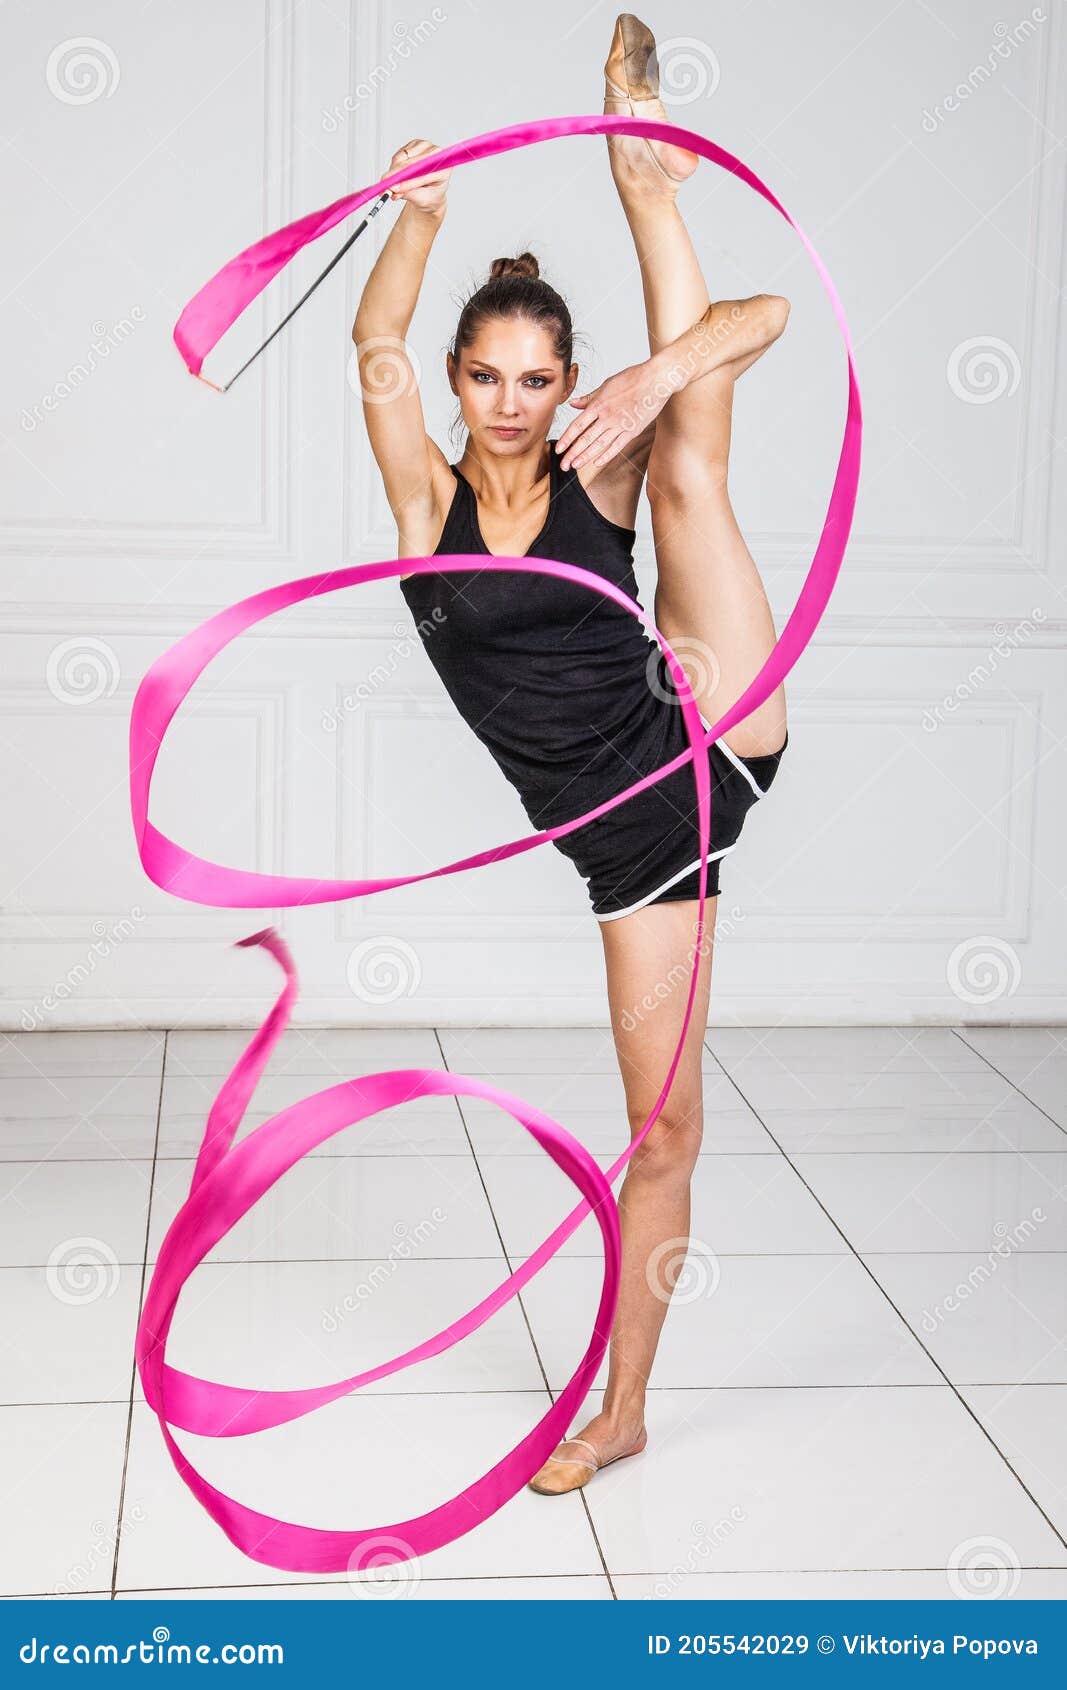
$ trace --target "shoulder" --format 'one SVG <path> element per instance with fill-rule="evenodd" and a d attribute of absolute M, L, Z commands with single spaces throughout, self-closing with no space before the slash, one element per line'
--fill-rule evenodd
<path fill-rule="evenodd" d="M 655 423 L 637 436 L 607 464 L 602 466 L 590 465 L 581 466 L 575 473 L 593 506 L 610 521 L 630 529 L 634 526 L 655 431 Z"/>

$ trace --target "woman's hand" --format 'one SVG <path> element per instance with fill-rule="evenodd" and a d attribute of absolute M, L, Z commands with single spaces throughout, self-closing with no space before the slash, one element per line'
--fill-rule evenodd
<path fill-rule="evenodd" d="M 651 359 L 612 376 L 589 394 L 571 399 L 569 403 L 581 408 L 581 414 L 568 425 L 556 444 L 563 468 L 606 464 L 652 424 L 681 382 L 671 382 L 669 371 L 664 371 L 656 360 Z"/>
<path fill-rule="evenodd" d="M 446 205 L 448 182 L 451 174 L 450 170 L 410 179 L 389 191 L 391 200 L 404 200 L 428 212 L 443 213 Z M 411 164 L 421 157 L 427 157 L 443 149 L 426 140 L 414 139 L 395 153 L 385 174 L 389 176 Z"/>

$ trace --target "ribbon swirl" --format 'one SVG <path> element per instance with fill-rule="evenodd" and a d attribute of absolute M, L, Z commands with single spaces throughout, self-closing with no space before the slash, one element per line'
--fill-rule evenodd
<path fill-rule="evenodd" d="M 737 176 L 769 202 L 797 230 L 826 289 L 844 340 L 848 364 L 848 409 L 833 486 L 815 555 L 791 615 L 770 655 L 739 700 L 705 731 L 685 671 L 651 618 L 604 576 L 557 560 L 461 554 L 390 560 L 327 571 L 269 588 L 216 614 L 164 652 L 141 680 L 129 719 L 131 815 L 142 866 L 157 886 L 193 902 L 230 908 L 294 907 L 361 896 L 503 860 L 570 833 L 693 760 L 702 846 L 696 946 L 681 1033 L 664 1084 L 648 1119 L 605 1175 L 586 1149 L 562 1125 L 521 1099 L 476 1077 L 422 1068 L 375 1073 L 337 1084 L 282 1110 L 235 1144 L 236 1131 L 297 996 L 297 976 L 288 948 L 273 928 L 237 942 L 265 947 L 281 965 L 287 981 L 272 1011 L 238 1060 L 211 1107 L 187 1197 L 163 1239 L 138 1326 L 134 1351 L 145 1394 L 180 1477 L 234 1544 L 253 1560 L 294 1572 L 352 1571 L 425 1554 L 467 1533 L 516 1495 L 559 1442 L 592 1383 L 609 1340 L 618 1295 L 621 1247 L 613 1182 L 658 1120 L 680 1061 L 697 986 L 703 936 L 710 815 L 710 776 L 702 750 L 766 699 L 797 661 L 814 633 L 840 570 L 854 509 L 860 462 L 861 411 L 847 323 L 831 279 L 810 241 L 766 185 L 742 161 L 693 131 L 647 119 L 600 115 L 556 118 L 518 124 L 445 147 L 432 158 L 437 171 L 564 136 L 621 133 L 682 145 Z M 472 570 L 519 571 L 557 576 L 616 601 L 659 641 L 679 696 L 690 749 L 581 817 L 413 876 L 351 880 L 272 875 L 232 868 L 197 856 L 160 832 L 148 818 L 152 774 L 164 735 L 177 710 L 210 660 L 247 628 L 291 605 L 359 583 L 413 573 Z M 166 1363 L 167 1339 L 182 1286 L 208 1253 L 290 1167 L 330 1136 L 385 1109 L 431 1094 L 483 1097 L 509 1112 L 571 1179 L 582 1200 L 520 1268 L 466 1315 L 405 1353 L 345 1380 L 293 1391 L 258 1390 L 203 1380 Z M 178 1447 L 170 1426 L 213 1437 L 239 1436 L 282 1424 L 447 1349 L 482 1325 L 538 1272 L 592 1210 L 605 1249 L 603 1286 L 590 1344 L 565 1389 L 525 1438 L 475 1482 L 430 1511 L 399 1523 L 355 1529 L 324 1529 L 276 1519 L 232 1498 L 208 1482 Z M 425 158 L 256 242 L 224 266 L 183 309 L 173 335 L 189 371 L 199 377 L 205 356 L 253 299 L 298 251 L 384 190 L 426 172 Z"/>

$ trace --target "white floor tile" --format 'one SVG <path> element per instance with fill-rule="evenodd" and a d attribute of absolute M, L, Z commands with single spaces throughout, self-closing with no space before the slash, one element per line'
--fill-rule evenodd
<path fill-rule="evenodd" d="M 8 1407 L 0 1409 L 0 1499 L 8 1528 L 0 1537 L 0 1589 L 7 1595 L 110 1590 L 128 1414 L 128 1404 L 80 1404 Z"/>
<path fill-rule="evenodd" d="M 962 1036 L 1028 1098 L 1052 1116 L 1062 1129 L 1067 1129 L 1067 1028 L 1002 1027 L 998 1028 L 965 1028 Z"/>
<path fill-rule="evenodd" d="M 981 1056 L 949 1029 L 876 1027 L 776 1027 L 745 1029 L 710 1029 L 704 1039 L 707 1046 L 729 1072 L 740 1080 L 775 1072 L 800 1075 L 823 1073 L 844 1074 L 906 1073 L 927 1074 L 964 1070 L 983 1071 L 986 1066 Z"/>
<path fill-rule="evenodd" d="M 996 1537 L 1022 1565 L 1066 1567 L 1067 1551 L 950 1388 L 920 1387 L 857 1390 L 813 1389 L 649 1393 L 649 1443 L 643 1454 L 598 1473 L 584 1490 L 610 1573 L 666 1574 L 693 1566 L 714 1572 L 857 1568 L 899 1570 L 944 1567 L 968 1539 Z"/>
<path fill-rule="evenodd" d="M 1067 1130 L 1067 1064 L 1060 1059 L 1054 1066 L 1050 1063 L 1026 1077 L 1015 1082 L 1030 1101 L 1049 1115 L 1063 1130 Z"/>
<path fill-rule="evenodd" d="M 425 1258 L 488 1256 L 498 1260 L 501 1248 L 473 1158 L 400 1156 L 362 1157 L 304 1158 L 280 1177 L 208 1255 L 206 1261 L 333 1259 L 388 1259 L 402 1246 Z M 177 1160 L 157 1163 L 153 1198 L 149 1260 L 154 1260 L 166 1229 L 188 1195 L 194 1164 Z"/>
<path fill-rule="evenodd" d="M 961 1109 L 957 1104 L 828 1108 L 822 1105 L 787 1111 L 768 1109 L 761 1112 L 766 1132 L 788 1154 L 807 1151 L 867 1153 L 873 1151 L 985 1152 L 1058 1151 L 1067 1148 L 1062 1131 L 1034 1105 L 1018 1096 L 990 1110 Z"/>
<path fill-rule="evenodd" d="M 946 1108 L 980 1119 L 1004 1105 L 1019 1106 L 1019 1094 L 1009 1081 L 988 1068 L 981 1071 L 853 1072 L 846 1070 L 794 1074 L 785 1070 L 751 1069 L 736 1082 L 745 1098 L 761 1116 L 768 1110 L 792 1110 L 821 1107 L 828 1109 L 900 1108 L 921 1110 Z"/>
<path fill-rule="evenodd" d="M 959 1578 L 951 1579 L 946 1569 L 904 1572 L 835 1571 L 729 1572 L 709 1573 L 681 1570 L 655 1577 L 644 1575 L 615 1575 L 614 1582 L 619 1600 L 668 1599 L 715 1601 L 852 1600 L 859 1601 L 968 1600 L 968 1596 L 959 1594 Z M 1006 1572 L 999 1594 L 1009 1599 L 1063 1601 L 1067 1595 L 1067 1570 L 1021 1569 Z"/>
<path fill-rule="evenodd" d="M 72 1266 L 51 1275 L 42 1267 L 0 1267 L 0 1304 L 4 1312 L 0 1340 L 0 1403 L 128 1401 L 133 1367 L 133 1344 L 138 1310 L 142 1269 L 135 1265 L 112 1268 L 105 1262 L 98 1268 Z"/>
<path fill-rule="evenodd" d="M 83 1076 L 20 1074 L 0 1077 L 0 1161 L 152 1158 L 160 1103 L 159 1074 L 125 1076 L 95 1074 Z"/>
<path fill-rule="evenodd" d="M 420 1097 L 410 1102 L 390 1108 L 354 1123 L 315 1148 L 309 1155 L 316 1158 L 349 1155 L 472 1155 L 457 1100 L 453 1097 Z M 158 1155 L 165 1159 L 195 1156 L 202 1142 L 210 1109 L 223 1080 L 218 1076 L 169 1075 L 164 1082 Z M 241 1140 L 272 1115 L 339 1082 L 334 1077 L 287 1074 L 279 1077 L 263 1076 L 240 1126 L 236 1141 Z"/>
<path fill-rule="evenodd" d="M 161 1073 L 166 1034 L 152 1030 L 53 1030 L 21 1033 L 0 1033 L 0 1076 L 22 1076 L 83 1077 L 97 1075 L 117 1077 Z"/>
<path fill-rule="evenodd" d="M 695 1253 L 847 1253 L 847 1246 L 783 1157 L 714 1155 L 699 1157 L 692 1183 L 692 1248 Z M 582 1199 L 566 1177 L 546 1156 L 539 1159 L 482 1155 L 478 1162 L 509 1254 L 531 1255 Z M 602 1256 L 601 1234 L 594 1218 L 588 1214 L 558 1254 Z M 620 1171 L 613 1189 L 617 1199 L 626 1170 Z M 613 1158 L 597 1157 L 605 1169 Z"/>
<path fill-rule="evenodd" d="M 1019 1251 L 1003 1257 L 993 1249 L 981 1254 L 867 1254 L 866 1263 L 953 1383 L 1014 1382 L 1067 1384 L 1067 1254 Z"/>
<path fill-rule="evenodd" d="M 242 1585 L 225 1587 L 139 1591 L 116 1591 L 116 1600 L 182 1599 L 265 1600 L 297 1599 L 354 1601 L 397 1598 L 393 1585 L 401 1585 L 405 1600 L 613 1600 L 610 1586 L 603 1573 L 557 1577 L 490 1577 L 479 1579 L 420 1577 L 407 1588 L 403 1563 L 382 1569 L 378 1582 L 359 1581 L 358 1588 L 346 1581 L 287 1585 Z"/>
<path fill-rule="evenodd" d="M 1002 1236 L 1038 1220 L 1029 1236 L 1018 1234 L 1020 1250 L 1067 1251 L 1067 1204 L 1064 1199 L 1067 1154 L 1028 1153 L 1024 1156 L 969 1154 L 956 1156 L 893 1154 L 862 1156 L 801 1154 L 794 1162 L 857 1251 L 986 1251 Z"/>
<path fill-rule="evenodd" d="M 1014 1079 L 1024 1078 L 1050 1060 L 1067 1056 L 1067 1027 L 1010 1026 L 983 1028 L 967 1026 L 961 1029 L 960 1037 L 1002 1072 Z"/>
<path fill-rule="evenodd" d="M 406 1521 L 442 1503 L 493 1466 L 528 1433 L 545 1412 L 549 1402 L 543 1391 L 473 1395 L 372 1397 L 356 1393 L 288 1425 L 246 1437 L 212 1440 L 177 1431 L 176 1440 L 192 1463 L 215 1485 L 248 1505 L 278 1518 L 340 1530 Z M 143 1503 L 145 1521 L 121 1539 L 117 1587 L 124 1589 L 263 1583 L 306 1583 L 310 1577 L 264 1566 L 236 1548 L 186 1488 L 173 1467 L 154 1416 L 144 1404 L 135 1404 L 126 1493 Z M 601 1564 L 580 1497 L 542 1498 L 524 1487 L 515 1498 L 464 1536 L 409 1565 L 420 1574 L 433 1578 L 601 1574 Z"/>
<path fill-rule="evenodd" d="M 400 1256 L 388 1261 L 202 1264 L 182 1290 L 170 1336 L 166 1358 L 171 1366 L 209 1380 L 270 1390 L 299 1389 L 347 1378 L 407 1352 L 478 1305 L 509 1274 L 505 1260 L 422 1260 Z M 513 1297 L 476 1331 L 441 1354 L 360 1388 L 366 1394 L 537 1389 L 542 1385 L 540 1369 L 518 1299 Z M 135 1391 L 143 1398 L 139 1375 Z"/>
<path fill-rule="evenodd" d="M 967 1386 L 960 1391 L 990 1433 L 999 1448 L 1061 1534 L 1067 1533 L 1067 1440 L 1063 1434 L 1067 1419 L 1067 1386 L 1026 1384 L 1013 1386 Z"/>
<path fill-rule="evenodd" d="M 654 1389 L 729 1386 L 792 1386 L 942 1383 L 940 1375 L 855 1256 L 690 1256 L 682 1272 L 663 1326 L 650 1381 Z M 590 1340 L 602 1282 L 602 1266 L 594 1259 L 556 1256 L 520 1293 L 552 1388 L 557 1393 L 565 1386 Z M 606 1356 L 595 1385 L 602 1388 L 608 1379 Z"/>
<path fill-rule="evenodd" d="M 620 1072 L 577 1072 L 532 1066 L 527 1068 L 485 1073 L 475 1069 L 470 1072 L 499 1085 L 500 1089 L 532 1104 L 558 1119 L 589 1113 L 613 1113 L 624 1123 L 627 1115 L 625 1090 Z M 728 1110 L 745 1110 L 747 1106 L 732 1081 L 709 1060 L 703 1071 L 703 1092 L 706 1115 Z M 502 1107 L 476 1097 L 465 1097 L 461 1101 L 464 1112 L 470 1119 L 479 1115 L 501 1116 Z M 666 1066 L 661 1079 L 666 1078 Z"/>
<path fill-rule="evenodd" d="M 142 1261 L 151 1173 L 151 1162 L 90 1160 L 74 1162 L 0 1164 L 0 1265 L 46 1264 L 53 1259 L 65 1285 L 77 1278 L 74 1267 L 65 1267 L 84 1245 L 104 1266 Z"/>
<path fill-rule="evenodd" d="M 440 1037 L 448 1068 L 453 1071 L 488 1076 L 537 1070 L 565 1075 L 578 1073 L 619 1074 L 618 1059 L 610 1026 L 606 1027 L 440 1029 Z"/>
<path fill-rule="evenodd" d="M 625 1106 L 602 1110 L 570 1108 L 558 1099 L 550 1100 L 539 1095 L 537 1086 L 506 1088 L 552 1116 L 595 1155 L 605 1154 L 610 1161 L 629 1143 L 630 1133 Z M 705 1100 L 702 1154 L 778 1154 L 777 1148 L 752 1111 L 735 1095 L 726 1105 Z M 542 1156 L 546 1154 L 528 1132 L 505 1111 L 482 1100 L 462 1099 L 463 1113 L 476 1154 Z"/>
<path fill-rule="evenodd" d="M 264 1076 L 294 1074 L 319 1079 L 319 1087 L 364 1073 L 411 1067 L 443 1068 L 440 1048 L 433 1028 L 303 1028 L 290 1026 L 284 1031 L 272 1051 Z M 254 1036 L 255 1029 L 229 1030 L 179 1030 L 168 1035 L 166 1071 L 168 1076 L 196 1075 L 222 1080 L 232 1069 Z"/>

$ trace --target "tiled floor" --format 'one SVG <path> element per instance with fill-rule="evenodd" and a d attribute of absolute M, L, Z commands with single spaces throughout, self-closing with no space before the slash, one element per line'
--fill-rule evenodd
<path fill-rule="evenodd" d="M 0 1545 L 0 1595 L 378 1596 L 400 1580 L 418 1597 L 1067 1597 L 1067 1029 L 791 1029 L 708 1031 L 705 1146 L 693 1184 L 692 1261 L 667 1318 L 649 1397 L 647 1452 L 598 1475 L 585 1492 L 550 1500 L 525 1490 L 465 1538 L 373 1582 L 285 1574 L 244 1557 L 179 1481 L 132 1365 L 133 1332 L 159 1243 L 184 1198 L 210 1102 L 250 1035 L 206 1032 L 0 1035 L 0 1494 L 9 1526 Z M 326 1383 L 403 1352 L 481 1300 L 574 1206 L 573 1190 L 520 1126 L 482 1100 L 440 1098 L 346 1129 L 288 1172 L 198 1268 L 180 1299 L 167 1356 L 171 1365 L 213 1380 L 276 1389 Z M 212 1440 L 178 1431 L 178 1443 L 211 1482 L 267 1513 L 317 1526 L 357 1527 L 421 1514 L 482 1474 L 527 1432 L 568 1379 L 588 1341 L 601 1283 L 597 1234 L 586 1222 L 530 1285 L 460 1346 L 291 1424 L 249 1437 Z M 305 1094 L 379 1068 L 426 1066 L 488 1076 L 560 1119 L 606 1166 L 623 1146 L 623 1097 L 610 1035 L 605 1029 L 286 1032 L 240 1133 Z M 603 1373 L 575 1428 L 598 1406 Z"/>

